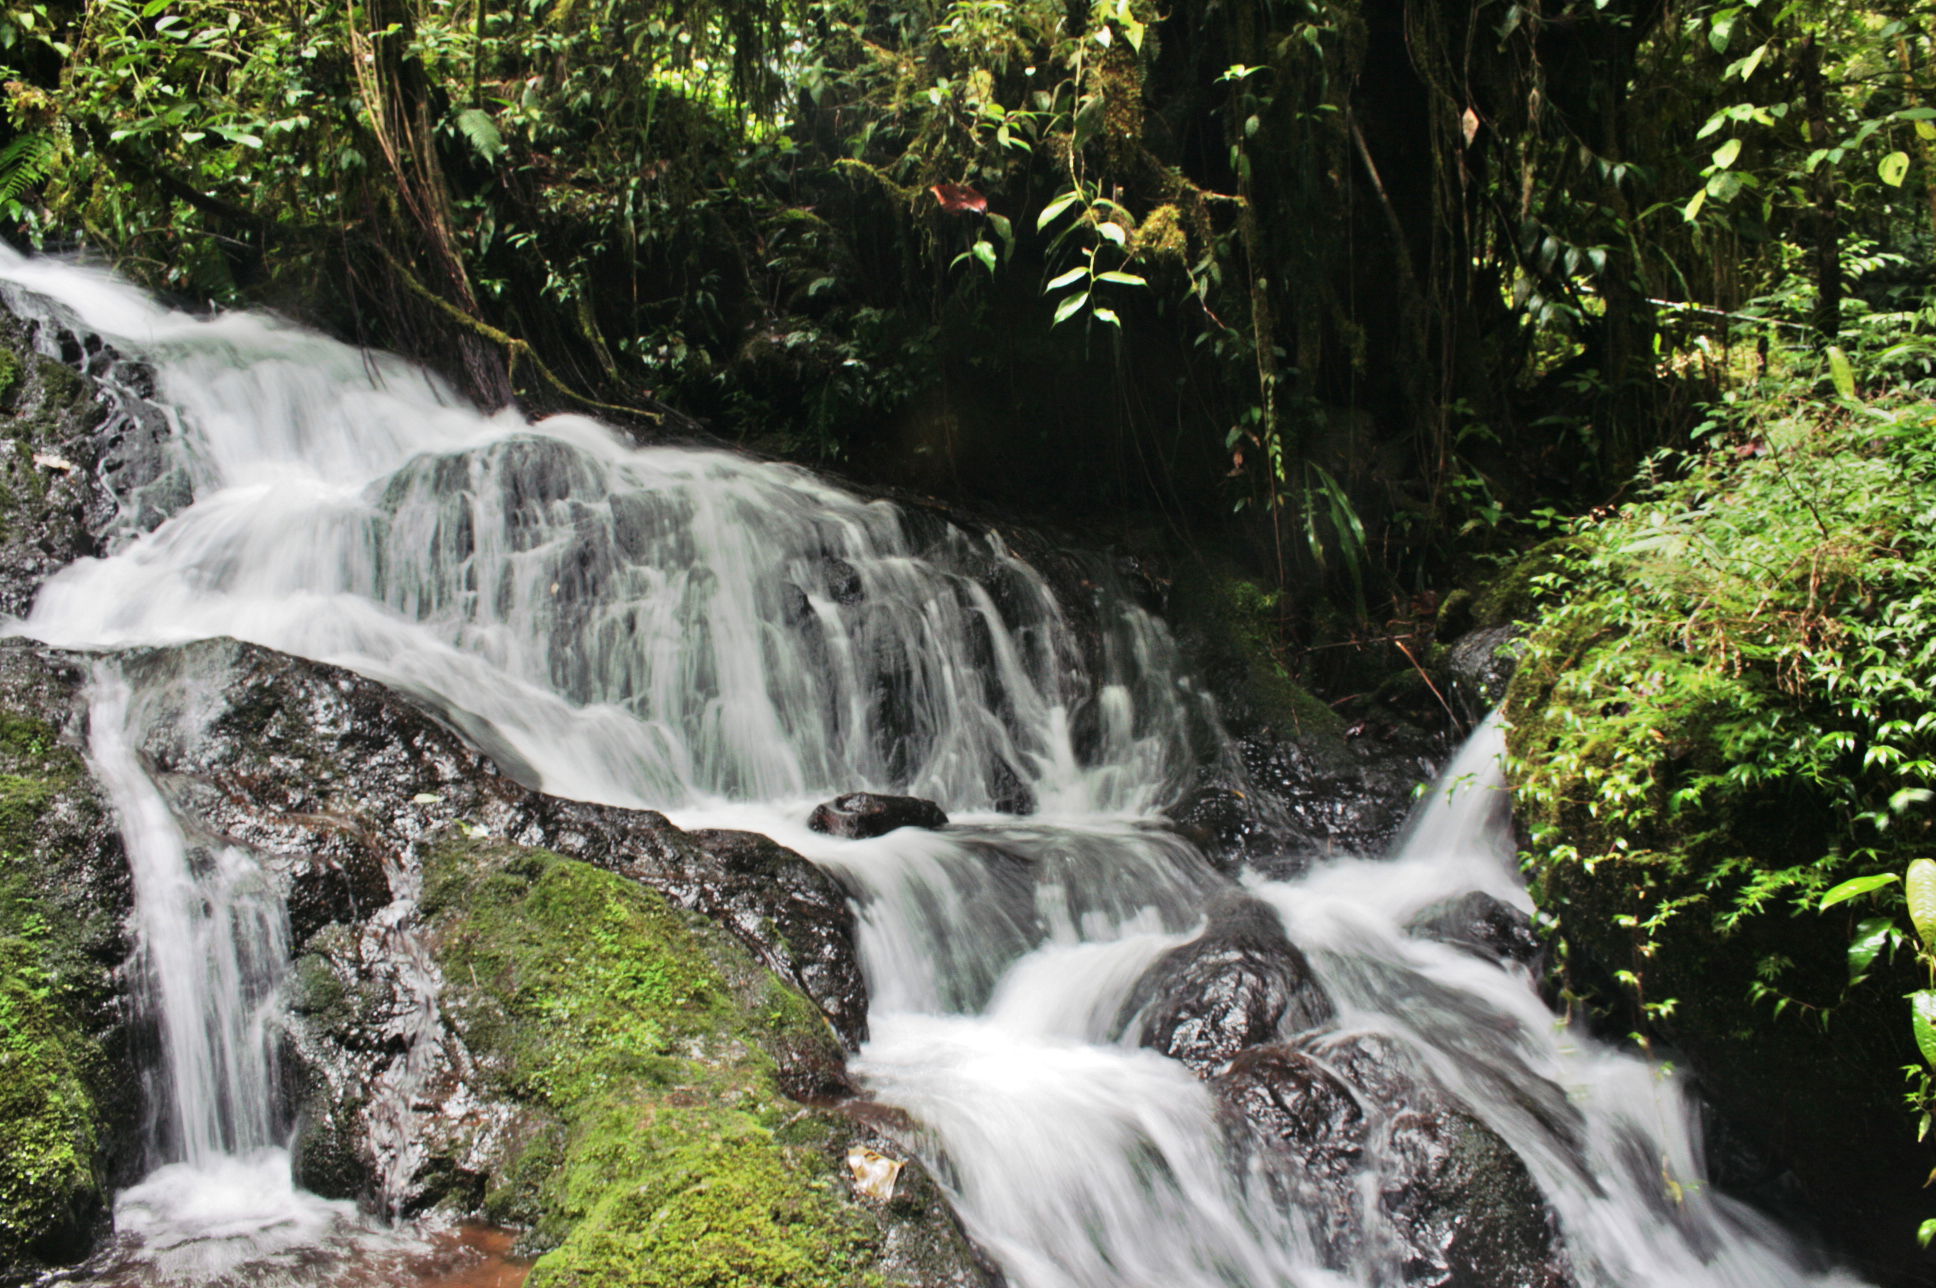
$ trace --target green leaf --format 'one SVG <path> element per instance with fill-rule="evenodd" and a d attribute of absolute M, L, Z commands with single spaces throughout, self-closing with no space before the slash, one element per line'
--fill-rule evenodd
<path fill-rule="evenodd" d="M 1712 153 L 1712 160 L 1716 168 L 1724 170 L 1732 166 L 1742 150 L 1742 140 L 1738 138 L 1730 138 Z"/>
<path fill-rule="evenodd" d="M 1127 238 L 1126 230 L 1119 224 L 1112 221 L 1106 221 L 1097 225 L 1097 232 L 1117 246 L 1122 246 L 1126 244 Z"/>
<path fill-rule="evenodd" d="M 1910 159 L 1905 151 L 1897 150 L 1886 155 L 1878 165 L 1878 175 L 1884 183 L 1892 187 L 1900 187 L 1909 169 Z"/>
<path fill-rule="evenodd" d="M 495 123 L 489 115 L 481 109 L 473 107 L 460 111 L 455 118 L 457 126 L 485 162 L 495 164 L 505 151 L 504 141 Z"/>
<path fill-rule="evenodd" d="M 1089 292 L 1085 291 L 1067 297 L 1060 303 L 1055 311 L 1052 325 L 1059 325 L 1079 311 L 1087 302 L 1089 298 Z"/>
<path fill-rule="evenodd" d="M 1936 861 L 1920 857 L 1909 864 L 1905 876 L 1905 890 L 1911 921 L 1925 948 L 1936 952 Z"/>
<path fill-rule="evenodd" d="M 1843 398 L 1854 399 L 1857 393 L 1855 376 L 1851 362 L 1846 352 L 1838 346 L 1830 345 L 1826 351 L 1831 373 L 1831 378 L 1837 393 Z"/>
<path fill-rule="evenodd" d="M 1012 248 L 1014 241 L 1014 234 L 1011 221 L 1003 215 L 990 212 L 985 216 L 987 221 L 1007 248 Z"/>
<path fill-rule="evenodd" d="M 1927 1063 L 1936 1068 L 1936 990 L 1923 989 L 1909 995 L 1912 1014 L 1912 1030 L 1918 1047 Z"/>
<path fill-rule="evenodd" d="M 1039 232 L 1080 200 L 1080 192 L 1072 190 L 1059 196 L 1043 209 L 1038 218 L 1036 227 Z"/>
<path fill-rule="evenodd" d="M 1122 324 L 1117 314 L 1107 307 L 1097 306 L 1092 311 L 1094 317 L 1098 320 L 1120 328 Z"/>
<path fill-rule="evenodd" d="M 1709 30 L 1709 42 L 1716 53 L 1725 53 L 1738 17 L 1739 9 L 1729 8 L 1721 11 L 1711 20 Z"/>
<path fill-rule="evenodd" d="M 1893 936 L 1898 933 L 1891 917 L 1869 918 L 1859 923 L 1846 955 L 1851 987 L 1861 980 L 1882 950 L 1889 946 Z"/>
<path fill-rule="evenodd" d="M 1708 194 L 1704 187 L 1687 204 L 1682 211 L 1683 218 L 1687 222 L 1693 222 L 1706 202 Z"/>
<path fill-rule="evenodd" d="M 1915 131 L 1920 138 L 1927 141 L 1936 141 L 1936 122 L 1918 119 L 1914 123 Z"/>
<path fill-rule="evenodd" d="M 1097 275 L 1097 281 L 1129 286 L 1147 286 L 1147 279 L 1139 275 L 1118 271 L 1107 271 Z"/>
<path fill-rule="evenodd" d="M 994 246 L 985 239 L 978 239 L 971 249 L 974 257 L 992 274 L 996 271 L 997 259 Z"/>
<path fill-rule="evenodd" d="M 1895 883 L 1899 879 L 1896 873 L 1883 873 L 1850 879 L 1837 885 L 1824 894 L 1818 906 L 1819 911 Z"/>
<path fill-rule="evenodd" d="M 1044 288 L 1044 293 L 1051 293 L 1070 285 L 1084 277 L 1089 270 L 1086 265 L 1071 269 L 1051 280 Z"/>
<path fill-rule="evenodd" d="M 1936 1240 L 1936 1217 L 1920 1223 L 1917 1235 L 1917 1240 L 1919 1248 L 1928 1248 L 1934 1238 Z"/>

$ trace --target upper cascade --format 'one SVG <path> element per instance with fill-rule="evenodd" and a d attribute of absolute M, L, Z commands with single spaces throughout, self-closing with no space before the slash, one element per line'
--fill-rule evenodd
<path fill-rule="evenodd" d="M 191 318 L 93 270 L 0 252 L 0 284 L 10 304 L 153 366 L 155 401 L 170 411 L 166 495 L 126 496 L 111 558 L 79 562 L 47 583 L 23 629 L 53 644 L 108 647 L 229 635 L 358 670 L 426 700 L 519 775 L 556 794 L 655 808 L 730 801 L 791 802 L 859 788 L 933 797 L 950 810 L 1141 813 L 1160 805 L 1192 763 L 1190 732 L 1209 710 L 1188 688 L 1166 627 L 1124 595 L 1075 604 L 992 530 L 978 532 L 927 510 L 856 496 L 801 468 L 696 448 L 634 445 L 587 417 L 483 416 L 418 369 L 255 314 Z"/>

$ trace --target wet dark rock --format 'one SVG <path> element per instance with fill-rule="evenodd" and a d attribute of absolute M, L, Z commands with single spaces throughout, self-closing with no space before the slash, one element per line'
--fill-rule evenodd
<path fill-rule="evenodd" d="M 1261 1169 L 1279 1206 L 1305 1214 L 1314 1222 L 1318 1243 L 1330 1263 L 1343 1266 L 1357 1252 L 1362 1240 L 1354 1179 L 1363 1164 L 1367 1135 L 1366 1112 L 1351 1089 L 1307 1053 L 1287 1045 L 1267 1045 L 1244 1050 L 1210 1085 L 1218 1098 L 1226 1132 L 1238 1146 L 1240 1155 L 1260 1156 Z"/>
<path fill-rule="evenodd" d="M 1574 1283 L 1556 1219 L 1523 1163 L 1510 1146 L 1419 1067 L 1397 1039 L 1376 1034 L 1328 1034 L 1297 1044 L 1350 1089 L 1366 1112 L 1364 1150 L 1374 1176 L 1387 1249 L 1375 1246 L 1367 1236 L 1360 1255 L 1392 1259 L 1391 1277 L 1421 1288 L 1567 1288 Z M 1254 1129 L 1268 1136 L 1278 1121 L 1246 1117 Z"/>
<path fill-rule="evenodd" d="M 851 606 L 862 602 L 867 597 L 859 572 L 850 562 L 832 555 L 825 555 L 819 562 L 819 568 L 825 593 L 835 603 L 842 606 Z"/>
<path fill-rule="evenodd" d="M 813 831 L 854 839 L 877 837 L 902 827 L 937 828 L 947 825 L 947 816 L 935 802 L 920 798 L 864 792 L 843 795 L 816 807 L 807 821 Z"/>
<path fill-rule="evenodd" d="M 1526 913 L 1483 892 L 1473 891 L 1434 904 L 1418 912 L 1407 926 L 1408 934 L 1449 944 L 1498 963 L 1514 962 L 1532 968 L 1544 949 Z"/>
<path fill-rule="evenodd" d="M 1468 721 L 1476 722 L 1502 701 L 1517 661 L 1523 630 L 1518 625 L 1509 623 L 1469 631 L 1454 641 L 1447 650 L 1444 667 L 1452 695 Z"/>
<path fill-rule="evenodd" d="M 1558 1288 L 1573 1282 L 1558 1248 L 1554 1217 L 1520 1159 L 1497 1134 L 1470 1115 L 1451 1107 L 1434 1111 L 1403 1111 L 1389 1119 L 1385 1135 L 1387 1174 L 1379 1195 L 1381 1209 L 1392 1221 L 1392 1231 L 1407 1248 L 1403 1269 L 1405 1283 L 1423 1288 Z"/>
<path fill-rule="evenodd" d="M 1179 832 L 1193 843 L 1217 869 L 1231 876 L 1248 867 L 1282 876 L 1296 875 L 1311 855 L 1322 852 L 1325 846 L 1295 823 L 1284 810 L 1270 808 L 1244 778 L 1215 768 L 1204 771 L 1196 785 L 1163 811 Z"/>
<path fill-rule="evenodd" d="M 121 661 L 140 695 L 141 747 L 165 796 L 199 824 L 205 842 L 242 845 L 266 857 L 286 882 L 300 958 L 288 1040 L 299 1117 L 303 1181 L 322 1192 L 412 1210 L 438 1200 L 465 1203 L 463 1157 L 485 1125 L 470 1092 L 471 1058 L 438 1017 L 435 986 L 412 962 L 413 889 L 422 848 L 453 832 L 475 832 L 579 858 L 642 883 L 726 929 L 764 965 L 817 1003 L 840 1042 L 852 1048 L 865 1038 L 866 991 L 853 948 L 853 915 L 837 881 L 768 839 L 741 833 L 686 834 L 659 815 L 548 797 L 513 780 L 432 714 L 354 673 L 226 640 L 131 653 Z M 776 1054 L 784 1089 L 822 1100 L 844 1094 L 845 1070 L 806 1049 Z M 376 1177 L 392 1176 L 390 1191 L 376 1194 Z"/>
<path fill-rule="evenodd" d="M 1208 909 L 1209 925 L 1197 939 L 1171 951 L 1154 963 L 1132 990 L 1119 1023 L 1137 1033 L 1140 1044 L 1181 1061 L 1201 1075 L 1208 1075 L 1248 1048 L 1311 1029 L 1332 1017 L 1332 1006 L 1312 977 L 1304 955 L 1286 939 L 1276 912 L 1250 896 L 1233 891 L 1220 896 Z"/>
<path fill-rule="evenodd" d="M 688 834 L 692 842 L 715 861 L 716 868 L 697 869 L 690 884 L 676 879 L 657 884 L 671 896 L 731 927 L 743 942 L 760 945 L 755 954 L 781 977 L 792 980 L 819 1005 L 850 1050 L 866 1039 L 868 996 L 855 953 L 856 920 L 840 886 L 825 871 L 763 835 L 740 831 L 702 830 Z"/>
<path fill-rule="evenodd" d="M 1506 1143 L 1410 1063 L 1394 1040 L 1366 1035 L 1332 1035 L 1314 1040 L 1251 1048 L 1212 1081 L 1232 1143 L 1249 1158 L 1279 1205 L 1309 1221 L 1313 1236 L 1330 1265 L 1363 1273 L 1372 1281 L 1432 1288 L 1567 1288 L 1573 1281 L 1553 1216 L 1522 1162 Z"/>

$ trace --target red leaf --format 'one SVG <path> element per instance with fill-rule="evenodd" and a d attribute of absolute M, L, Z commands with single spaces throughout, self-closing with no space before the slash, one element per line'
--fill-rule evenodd
<path fill-rule="evenodd" d="M 965 185 L 943 182 L 932 186 L 931 190 L 944 210 L 955 212 L 987 213 L 987 199 L 977 191 Z"/>

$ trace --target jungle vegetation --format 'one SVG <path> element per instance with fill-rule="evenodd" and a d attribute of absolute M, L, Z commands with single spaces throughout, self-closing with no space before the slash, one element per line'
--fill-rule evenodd
<path fill-rule="evenodd" d="M 1752 1017 L 1781 1012 L 1820 1033 L 1868 1005 L 1855 1074 L 1900 1120 L 1904 1062 L 1914 1114 L 1928 1125 L 1936 992 L 1913 1030 L 1900 993 L 1926 980 L 1929 937 L 1907 934 L 1901 873 L 1924 853 L 1936 794 L 1929 399 L 1936 394 L 1936 10 L 1919 0 L 258 0 L 11 0 L 0 13 L 0 230 L 17 243 L 88 251 L 188 304 L 256 304 L 429 363 L 480 404 L 592 412 L 644 434 L 718 438 L 839 468 L 854 478 L 1094 521 L 1148 522 L 1237 545 L 1291 642 L 1341 628 L 1429 632 L 1431 591 L 1544 540 L 1523 601 L 1548 610 L 1509 703 L 1531 865 L 1568 944 L 1593 949 L 1638 1028 L 1757 1061 Z M 1844 1073 L 1803 1043 L 1784 1067 Z M 1769 828 L 1775 802 L 1807 825 Z"/>
<path fill-rule="evenodd" d="M 13 0 L 0 17 L 7 125 L 0 149 L 0 215 L 28 242 L 88 246 L 146 284 L 195 302 L 263 304 L 432 363 L 481 403 L 589 410 L 666 432 L 710 432 L 886 481 L 1098 510 L 1133 507 L 1194 524 L 1237 508 L 1269 573 L 1373 605 L 1422 586 L 1451 552 L 1512 544 L 1546 507 L 1573 511 L 1613 497 L 1652 451 L 1684 445 L 1706 402 L 1769 371 L 1825 381 L 1837 345 L 1864 386 L 1936 381 L 1929 250 L 1936 235 L 1936 64 L 1931 15 L 1913 0 L 1172 0 L 926 0 L 891 6 L 848 0 L 291 0 Z"/>

